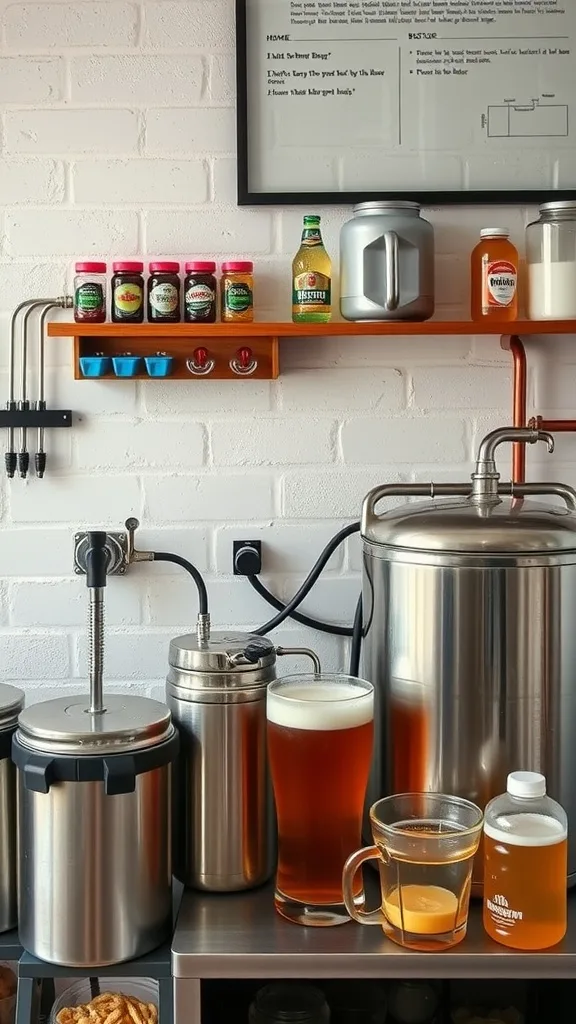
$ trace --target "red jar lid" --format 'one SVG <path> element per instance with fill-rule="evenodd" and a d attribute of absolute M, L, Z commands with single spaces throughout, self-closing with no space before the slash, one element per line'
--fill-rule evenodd
<path fill-rule="evenodd" d="M 247 273 L 249 274 L 253 272 L 253 263 L 246 261 L 232 261 L 222 263 L 222 270 L 224 273 L 228 272 Z"/>
<path fill-rule="evenodd" d="M 171 273 L 178 274 L 180 270 L 180 264 L 176 262 L 154 262 L 149 264 L 149 269 L 150 273 Z"/>
<path fill-rule="evenodd" d="M 203 261 L 193 261 L 185 263 L 185 269 L 187 273 L 193 272 L 210 274 L 215 272 L 217 263 L 209 261 L 201 262 Z"/>
<path fill-rule="evenodd" d="M 143 262 L 113 262 L 113 269 L 115 273 L 121 272 L 130 273 L 141 273 L 144 267 Z"/>
<path fill-rule="evenodd" d="M 107 264 L 103 262 L 80 262 L 75 264 L 75 271 L 81 273 L 106 273 L 107 269 Z"/>

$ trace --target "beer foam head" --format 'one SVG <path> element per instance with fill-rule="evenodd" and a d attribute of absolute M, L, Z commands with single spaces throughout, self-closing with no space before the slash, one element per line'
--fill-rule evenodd
<path fill-rule="evenodd" d="M 286 677 L 269 685 L 267 696 L 267 718 L 270 723 L 287 728 L 320 731 L 329 731 L 354 728 L 372 722 L 374 699 L 371 684 L 350 677 L 324 675 L 320 678 L 308 675 Z"/>
<path fill-rule="evenodd" d="M 557 844 L 567 838 L 567 830 L 561 822 L 549 815 L 528 812 L 511 814 L 502 814 L 493 821 L 484 825 L 485 834 L 494 841 L 509 845 L 532 847 L 539 847 Z"/>

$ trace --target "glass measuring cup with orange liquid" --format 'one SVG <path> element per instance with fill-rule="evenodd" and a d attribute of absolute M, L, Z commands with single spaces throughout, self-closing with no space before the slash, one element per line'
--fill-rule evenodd
<path fill-rule="evenodd" d="M 343 891 L 346 908 L 351 917 L 360 923 L 380 925 L 388 937 L 402 946 L 421 951 L 445 949 L 462 941 L 466 934 L 473 862 L 481 836 L 483 813 L 475 804 L 457 797 L 431 793 L 413 793 L 384 798 L 372 806 L 370 814 L 374 845 L 352 855 L 345 864 L 343 876 Z M 355 882 L 358 870 L 364 862 L 372 859 L 378 862 L 382 906 L 371 913 L 363 910 L 364 894 L 359 899 Z"/>
<path fill-rule="evenodd" d="M 546 781 L 543 775 L 531 772 L 513 772 L 508 777 L 506 794 L 495 798 L 487 805 L 484 829 L 484 883 L 483 918 L 485 930 L 495 941 L 512 948 L 522 950 L 541 950 L 557 944 L 565 935 L 567 924 L 567 817 L 562 807 L 546 795 Z"/>

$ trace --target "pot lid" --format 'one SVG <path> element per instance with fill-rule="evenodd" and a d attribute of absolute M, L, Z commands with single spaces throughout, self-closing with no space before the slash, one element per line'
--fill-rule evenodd
<path fill-rule="evenodd" d="M 25 698 L 24 692 L 19 688 L 15 686 L 6 684 L 0 684 L 0 732 L 7 730 L 16 726 L 18 717 L 24 706 Z"/>
<path fill-rule="evenodd" d="M 20 741 L 25 745 L 41 751 L 75 755 L 102 755 L 136 751 L 157 745 L 172 736 L 174 729 L 168 707 L 159 701 L 138 696 L 105 694 L 106 711 L 96 714 L 89 713 L 89 698 L 85 695 L 76 695 L 54 699 L 31 706 L 20 714 L 18 724 Z"/>
<path fill-rule="evenodd" d="M 565 508 L 531 502 L 505 499 L 493 504 L 479 504 L 467 498 L 415 503 L 398 507 L 364 524 L 363 536 L 366 541 L 397 548 L 450 553 L 520 554 L 533 555 L 560 552 L 576 552 L 576 516 Z"/>
<path fill-rule="evenodd" d="M 274 645 L 268 638 L 247 633 L 213 632 L 208 640 L 200 640 L 196 634 L 190 634 L 178 637 L 171 642 L 169 650 L 169 663 L 171 667 L 198 673 L 222 673 L 226 674 L 251 672 L 274 665 L 276 660 L 276 653 Z"/>

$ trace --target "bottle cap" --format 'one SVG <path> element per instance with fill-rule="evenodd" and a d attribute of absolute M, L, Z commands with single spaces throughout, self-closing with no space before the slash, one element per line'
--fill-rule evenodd
<path fill-rule="evenodd" d="M 231 261 L 222 263 L 222 270 L 224 273 L 229 272 L 233 272 L 251 274 L 253 271 L 253 263 L 246 261 Z"/>
<path fill-rule="evenodd" d="M 321 219 L 322 218 L 318 215 L 305 215 L 304 218 L 304 222 L 309 222 L 320 223 Z"/>
<path fill-rule="evenodd" d="M 167 273 L 178 274 L 180 270 L 180 264 L 176 262 L 151 262 L 149 266 L 150 273 Z"/>
<path fill-rule="evenodd" d="M 141 274 L 144 269 L 144 264 L 136 261 L 132 262 L 121 262 L 119 263 L 113 263 L 112 268 L 115 274 Z"/>
<path fill-rule="evenodd" d="M 211 261 L 194 261 L 185 263 L 185 269 L 187 273 L 191 272 L 211 274 L 216 270 L 216 263 Z"/>
<path fill-rule="evenodd" d="M 480 234 L 481 238 L 494 237 L 505 238 L 509 238 L 510 233 L 509 229 L 503 228 L 485 228 L 480 230 Z"/>
<path fill-rule="evenodd" d="M 530 799 L 540 798 L 546 796 L 546 780 L 544 776 L 538 773 L 523 771 L 509 773 L 507 780 L 507 792 L 512 796 Z"/>
<path fill-rule="evenodd" d="M 103 262 L 80 262 L 75 264 L 75 270 L 79 273 L 106 273 L 107 269 L 107 264 Z"/>

